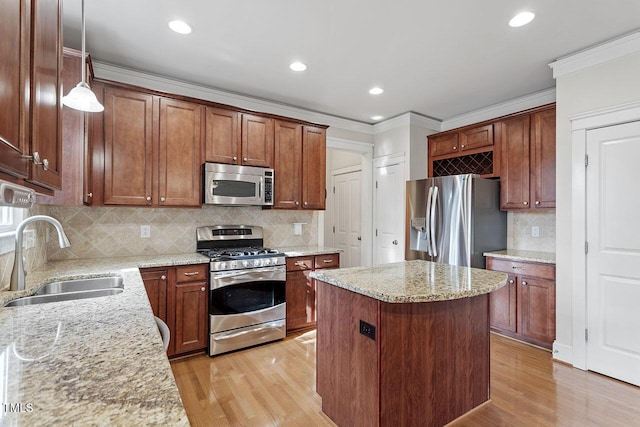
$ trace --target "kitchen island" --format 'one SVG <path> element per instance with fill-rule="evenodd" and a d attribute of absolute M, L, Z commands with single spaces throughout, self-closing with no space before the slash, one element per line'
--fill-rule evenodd
<path fill-rule="evenodd" d="M 416 260 L 369 267 L 362 267 L 314 272 L 311 276 L 317 279 L 317 392 L 322 398 L 322 410 L 340 426 L 442 426 L 489 400 L 489 318 L 488 293 L 505 285 L 508 277 L 503 273 Z"/>

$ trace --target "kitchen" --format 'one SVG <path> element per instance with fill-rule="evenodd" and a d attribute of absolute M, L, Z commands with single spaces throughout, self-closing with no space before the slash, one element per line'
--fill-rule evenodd
<path fill-rule="evenodd" d="M 570 145 L 570 118 L 581 113 L 640 100 L 637 83 L 638 58 L 635 33 L 626 38 L 613 40 L 611 48 L 630 49 L 598 65 L 557 75 L 554 91 L 542 91 L 508 105 L 499 105 L 505 98 L 485 98 L 476 107 L 492 104 L 493 108 L 441 123 L 410 113 L 375 124 L 348 122 L 304 110 L 291 114 L 291 107 L 281 104 L 266 104 L 261 98 L 245 97 L 125 68 L 99 62 L 105 58 L 94 57 L 95 75 L 101 78 L 169 93 L 202 98 L 248 110 L 261 111 L 310 123 L 329 124 L 327 131 L 327 151 L 348 149 L 358 154 L 363 170 L 363 193 L 372 194 L 374 160 L 401 153 L 407 178 L 418 179 L 427 175 L 425 135 L 483 121 L 555 101 L 557 110 L 557 211 L 508 214 L 508 248 L 556 253 L 557 315 L 555 357 L 571 364 L 579 361 L 578 346 L 574 341 L 580 336 L 576 296 L 571 284 L 575 281 L 573 270 L 577 231 L 572 227 L 580 200 L 574 193 L 574 179 L 571 169 L 577 155 Z M 32 236 L 27 238 L 27 270 L 34 271 L 43 261 L 70 258 L 98 259 L 107 257 L 148 254 L 188 253 L 195 251 L 194 231 L 196 226 L 239 223 L 264 226 L 265 245 L 271 247 L 331 245 L 325 236 L 330 227 L 326 212 L 318 210 L 264 210 L 258 207 L 146 208 L 96 206 L 91 207 L 37 204 L 29 213 L 50 215 L 60 220 L 72 244 L 68 249 L 59 249 L 54 232 L 43 225 L 37 225 Z M 371 209 L 362 209 L 362 258 L 370 264 L 375 256 L 373 229 L 375 221 Z M 1 284 L 8 286 L 13 256 L 9 253 L 0 257 Z M 564 55 L 629 32 L 635 27 L 623 26 L 593 43 L 582 43 Z M 65 31 L 65 37 L 78 31 L 80 4 L 65 1 L 65 10 L 76 15 L 75 27 Z M 65 164 L 75 171 L 82 170 L 82 159 L 64 157 Z M 99 24 L 89 21 L 87 38 L 90 52 L 98 36 L 90 34 Z M 138 238 L 142 225 L 149 225 L 149 238 Z M 531 237 L 532 226 L 539 226 L 540 238 Z M 294 223 L 301 224 L 301 236 L 293 233 Z M 87 2 L 87 13 L 97 7 L 95 3 Z M 79 48 L 79 37 L 74 37 L 74 47 Z M 594 51 L 604 56 L 605 46 Z M 336 168 L 352 167 L 354 164 L 340 164 Z M 369 206 L 373 205 L 372 197 L 368 196 Z M 453 117 L 451 113 L 438 117 Z M 333 159 L 341 156 L 330 153 Z M 472 111 L 473 107 L 458 112 Z"/>

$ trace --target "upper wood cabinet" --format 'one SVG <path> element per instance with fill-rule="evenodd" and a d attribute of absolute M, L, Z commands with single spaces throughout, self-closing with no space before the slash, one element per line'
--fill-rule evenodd
<path fill-rule="evenodd" d="M 477 127 L 465 128 L 457 132 L 449 133 L 428 137 L 429 152 L 430 156 L 435 157 L 445 156 L 466 151 L 471 151 L 487 147 L 491 147 L 494 143 L 493 124 L 489 124 Z"/>
<path fill-rule="evenodd" d="M 501 141 L 502 152 L 501 173 L 501 209 L 506 210 L 541 209 L 555 208 L 555 108 L 549 108 L 540 111 L 511 118 L 498 123 Z"/>
<path fill-rule="evenodd" d="M 123 88 L 107 87 L 105 91 L 104 135 L 104 204 L 154 206 L 199 206 L 201 183 L 200 172 L 202 137 L 201 126 L 203 107 L 197 104 L 159 97 L 146 93 Z"/>
<path fill-rule="evenodd" d="M 251 114 L 244 114 L 238 111 L 207 106 L 205 116 L 205 161 L 210 162 L 233 164 L 248 166 L 267 167 L 273 167 L 274 131 L 274 119 Z"/>
<path fill-rule="evenodd" d="M 29 1 L 19 0 L 0 4 L 0 14 L 3 18 L 3 24 L 0 30 L 0 101 L 4 107 L 0 119 L 0 172 L 48 190 L 61 188 L 62 157 L 61 152 L 61 97 L 62 93 L 61 74 L 62 64 L 61 1 L 33 0 Z"/>
<path fill-rule="evenodd" d="M 284 121 L 276 121 L 275 128 L 275 147 L 274 165 L 275 173 L 274 208 L 324 210 L 326 205 L 326 130 L 322 128 L 302 125 Z"/>

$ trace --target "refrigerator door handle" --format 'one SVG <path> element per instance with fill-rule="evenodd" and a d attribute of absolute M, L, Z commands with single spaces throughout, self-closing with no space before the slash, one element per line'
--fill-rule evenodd
<path fill-rule="evenodd" d="M 433 191 L 433 187 L 429 187 L 429 190 L 427 198 L 426 218 L 425 225 L 425 240 L 427 240 L 427 249 L 428 255 L 432 256 L 431 249 L 431 237 L 429 225 L 430 224 L 431 208 Z"/>
<path fill-rule="evenodd" d="M 430 222 L 431 248 L 432 256 L 436 257 L 438 256 L 437 251 L 437 244 L 436 239 L 435 226 L 436 206 L 438 198 L 438 186 L 433 186 L 432 202 L 430 203 L 431 209 L 429 214 Z"/>

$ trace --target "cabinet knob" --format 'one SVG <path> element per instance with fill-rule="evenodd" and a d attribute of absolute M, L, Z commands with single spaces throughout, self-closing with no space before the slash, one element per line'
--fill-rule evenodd
<path fill-rule="evenodd" d="M 245 162 L 249 161 L 248 160 L 248 158 L 244 157 L 243 160 Z"/>
<path fill-rule="evenodd" d="M 513 284 L 514 282 L 515 281 L 511 279 L 510 281 L 509 279 L 509 284 Z"/>
<path fill-rule="evenodd" d="M 360 237 L 359 235 L 357 238 L 358 241 L 361 241 L 362 239 L 361 235 Z"/>
<path fill-rule="evenodd" d="M 461 148 L 465 148 L 465 145 L 463 144 L 462 143 Z"/>
<path fill-rule="evenodd" d="M 524 200 L 523 205 L 527 206 L 525 205 L 528 205 L 528 203 L 529 202 L 525 201 Z"/>
<path fill-rule="evenodd" d="M 163 202 L 167 199 L 165 197 L 161 197 L 160 200 L 162 202 Z"/>
<path fill-rule="evenodd" d="M 206 291 L 206 288 L 205 287 L 201 287 L 201 291 L 204 292 Z"/>
<path fill-rule="evenodd" d="M 299 205 L 299 201 L 296 201 L 295 204 L 297 207 Z"/>
<path fill-rule="evenodd" d="M 91 192 L 87 193 L 87 197 L 90 198 L 94 197 L 93 196 L 93 194 L 94 193 Z"/>
<path fill-rule="evenodd" d="M 165 279 L 166 281 L 166 275 L 163 275 L 159 278 L 164 281 Z"/>
<path fill-rule="evenodd" d="M 457 148 L 457 146 L 453 146 L 453 148 L 451 149 L 456 150 Z"/>
<path fill-rule="evenodd" d="M 538 205 L 540 204 L 540 201 L 535 201 L 535 204 Z"/>
<path fill-rule="evenodd" d="M 394 245 L 398 245 L 398 241 L 397 240 L 393 240 L 392 243 Z"/>
<path fill-rule="evenodd" d="M 529 284 L 525 281 L 523 281 L 521 282 L 523 286 L 527 286 L 525 285 Z"/>
<path fill-rule="evenodd" d="M 147 201 L 151 201 L 153 199 L 149 196 L 147 196 L 146 199 Z"/>
<path fill-rule="evenodd" d="M 237 161 L 238 157 L 237 159 L 237 156 L 233 156 L 233 161 Z"/>
<path fill-rule="evenodd" d="M 304 206 L 307 206 L 308 204 L 309 203 L 305 201 L 304 204 Z"/>
<path fill-rule="evenodd" d="M 48 159 L 45 158 L 42 163 L 43 168 L 44 170 L 48 170 L 49 164 Z"/>

